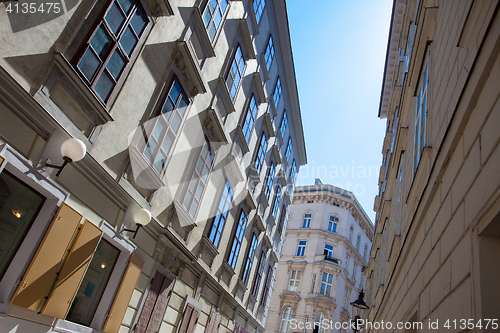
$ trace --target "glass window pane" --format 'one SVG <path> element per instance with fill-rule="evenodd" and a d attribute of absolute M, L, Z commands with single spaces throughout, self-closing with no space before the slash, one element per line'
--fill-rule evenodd
<path fill-rule="evenodd" d="M 94 88 L 95 91 L 100 98 L 105 102 L 109 96 L 115 84 L 110 75 L 105 69 L 102 74 L 99 78 Z"/>
<path fill-rule="evenodd" d="M 217 30 L 213 21 L 210 25 L 208 32 L 209 36 L 211 41 L 213 42 L 214 39 L 216 34 Z"/>
<path fill-rule="evenodd" d="M 159 174 L 163 168 L 164 164 L 165 166 L 166 155 L 160 150 L 153 165 L 156 170 L 157 170 Z"/>
<path fill-rule="evenodd" d="M 180 86 L 176 79 L 175 80 L 169 93 L 169 95 L 171 98 L 174 104 L 177 104 L 179 97 L 180 96 L 182 91 Z"/>
<path fill-rule="evenodd" d="M 110 28 L 111 32 L 116 36 L 117 36 L 122 26 L 125 21 L 125 17 L 122 13 L 118 7 L 116 3 L 113 3 L 111 7 L 105 17 L 105 20 Z"/>
<path fill-rule="evenodd" d="M 0 175 L 0 278 L 3 276 L 14 255 L 17 251 L 26 234 L 44 202 L 45 198 L 24 184 L 8 172 L 4 170 Z"/>
<path fill-rule="evenodd" d="M 91 45 L 101 60 L 104 60 L 107 56 L 112 45 L 112 40 L 108 33 L 105 30 L 101 24 L 92 38 L 90 42 Z"/>
<path fill-rule="evenodd" d="M 205 184 L 206 183 L 209 173 L 209 165 L 205 165 L 205 166 L 202 173 L 202 180 Z"/>
<path fill-rule="evenodd" d="M 203 15 L 203 19 L 205 27 L 206 28 L 210 22 L 211 16 L 211 15 L 208 9 L 204 11 Z"/>
<path fill-rule="evenodd" d="M 92 319 L 108 281 L 120 252 L 120 251 L 105 240 L 101 239 L 83 279 L 69 310 L 66 320 L 87 326 L 90 325 Z"/>
<path fill-rule="evenodd" d="M 195 198 L 199 201 L 200 200 L 203 189 L 203 186 L 198 186 L 195 194 Z"/>
<path fill-rule="evenodd" d="M 115 80 L 119 80 L 118 79 L 126 65 L 126 61 L 125 60 L 117 48 L 111 57 L 107 65 L 107 67 L 109 71 Z"/>
<path fill-rule="evenodd" d="M 189 191 L 187 191 L 183 204 L 184 207 L 189 207 L 192 197 L 192 193 Z"/>
<path fill-rule="evenodd" d="M 162 143 L 162 149 L 164 150 L 165 154 L 168 154 L 172 145 L 174 138 L 173 134 L 169 131 L 165 137 Z"/>
<path fill-rule="evenodd" d="M 174 109 L 174 105 L 171 100 L 170 98 L 167 98 L 161 112 L 164 114 L 165 119 L 167 119 L 168 120 L 170 116 L 169 112 L 173 110 Z"/>
<path fill-rule="evenodd" d="M 148 160 L 152 161 L 152 158 L 155 151 L 157 147 L 157 142 L 152 138 L 150 138 L 145 149 L 144 154 L 147 158 Z"/>
<path fill-rule="evenodd" d="M 216 11 L 214 19 L 214 23 L 216 28 L 218 29 L 220 26 L 220 24 L 222 20 L 222 16 L 220 12 L 221 11 Z"/>
<path fill-rule="evenodd" d="M 160 139 L 160 137 L 163 131 L 164 127 L 162 123 L 158 120 L 153 130 L 153 136 L 158 142 Z"/>
<path fill-rule="evenodd" d="M 133 3 L 136 1 L 132 0 L 118 0 L 119 3 L 126 14 L 128 14 L 133 5 Z"/>
<path fill-rule="evenodd" d="M 83 74 L 87 79 L 87 80 L 91 81 L 97 70 L 101 62 L 100 61 L 91 48 L 89 46 L 78 64 L 78 67 Z"/>
<path fill-rule="evenodd" d="M 182 119 L 182 118 L 176 111 L 171 122 L 171 127 L 174 133 L 177 133 L 181 123 Z"/>
<path fill-rule="evenodd" d="M 189 104 L 189 103 L 187 98 L 185 97 L 187 96 L 182 95 L 181 99 L 178 105 L 179 112 L 180 112 L 183 117 L 186 109 L 185 107 Z"/>
<path fill-rule="evenodd" d="M 202 169 L 204 164 L 204 160 L 201 158 L 199 158 L 196 166 L 196 172 L 199 174 L 201 174 Z"/>
<path fill-rule="evenodd" d="M 220 6 L 222 13 L 224 13 L 228 5 L 227 0 L 221 0 L 220 2 Z"/>
<path fill-rule="evenodd" d="M 140 8 L 137 8 L 137 9 L 131 21 L 131 24 L 137 36 L 141 36 L 141 35 L 145 28 L 147 24 L 147 20 L 146 17 L 143 12 Z"/>
<path fill-rule="evenodd" d="M 189 211 L 190 215 L 193 216 L 195 215 L 197 208 L 199 204 L 199 203 L 195 198 L 195 201 L 194 199 L 191 207 Z"/>
<path fill-rule="evenodd" d="M 137 37 L 134 34 L 130 26 L 128 26 L 125 30 L 121 38 L 120 39 L 120 44 L 128 56 L 130 57 L 138 41 Z"/>

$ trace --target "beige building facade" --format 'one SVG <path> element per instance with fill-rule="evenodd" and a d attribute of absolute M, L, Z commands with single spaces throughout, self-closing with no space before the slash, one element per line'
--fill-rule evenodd
<path fill-rule="evenodd" d="M 316 184 L 296 187 L 290 211 L 290 218 L 286 229 L 284 245 L 278 262 L 277 277 L 270 304 L 266 332 L 307 332 L 311 333 L 336 332 L 345 332 L 349 322 L 359 311 L 349 304 L 356 300 L 365 283 L 363 272 L 367 264 L 373 233 L 373 225 L 355 197 L 353 193 L 331 185 L 323 184 L 317 179 Z"/>
<path fill-rule="evenodd" d="M 380 194 L 375 198 L 376 229 L 367 272 L 367 303 L 371 308 L 365 315 L 372 322 L 389 321 L 394 328 L 382 327 L 366 330 L 372 332 L 393 332 L 397 323 L 417 323 L 398 330 L 407 332 L 456 331 L 493 332 L 499 326 L 500 290 L 498 283 L 500 248 L 499 228 L 500 224 L 500 177 L 498 172 L 500 163 L 500 103 L 500 21 L 498 1 L 445 1 L 421 0 L 403 1 L 395 0 L 393 8 L 379 112 L 379 116 L 387 120 L 387 131 L 383 146 L 383 163 L 380 173 Z"/>
<path fill-rule="evenodd" d="M 188 333 L 245 332 L 256 333 L 264 330 L 284 223 L 298 170 L 307 163 L 285 0 L 97 0 L 65 1 L 53 3 L 18 1 L 0 2 L 0 332 L 171 332 Z"/>

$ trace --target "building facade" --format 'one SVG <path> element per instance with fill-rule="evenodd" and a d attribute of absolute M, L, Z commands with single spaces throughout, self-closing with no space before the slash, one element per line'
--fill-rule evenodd
<path fill-rule="evenodd" d="M 383 163 L 380 173 L 380 191 L 375 200 L 376 228 L 367 275 L 367 303 L 371 308 L 366 315 L 371 322 L 407 323 L 406 332 L 429 331 L 429 322 L 440 324 L 438 330 L 470 330 L 476 332 L 489 332 L 495 330 L 500 304 L 500 289 L 497 282 L 500 253 L 499 222 L 500 203 L 498 167 L 500 163 L 499 139 L 500 107 L 498 100 L 500 93 L 500 18 L 498 1 L 444 1 L 422 0 L 403 1 L 395 0 L 388 44 L 379 115 L 387 120 L 387 131 L 383 145 Z M 386 328 L 368 331 L 394 331 Z"/>
<path fill-rule="evenodd" d="M 65 1 L 54 3 L 6 1 L 0 7 L 0 332 L 252 332 L 263 332 L 280 243 L 297 172 L 307 162 L 285 4 L 285 0 L 107 0 Z M 78 149 L 66 149 L 72 142 Z M 72 157 L 79 149 L 83 156 Z"/>
<path fill-rule="evenodd" d="M 266 332 L 307 332 L 312 333 L 341 332 L 342 326 L 335 327 L 335 323 L 347 327 L 347 323 L 359 312 L 349 304 L 358 298 L 359 293 L 363 288 L 365 283 L 363 272 L 367 264 L 373 233 L 373 226 L 365 212 L 352 193 L 334 186 L 323 184 L 317 179 L 315 185 L 297 187 L 295 191 L 288 225 L 286 229 L 284 245 L 278 262 L 277 277 L 270 304 Z M 328 328 L 324 326 L 326 319 Z"/>

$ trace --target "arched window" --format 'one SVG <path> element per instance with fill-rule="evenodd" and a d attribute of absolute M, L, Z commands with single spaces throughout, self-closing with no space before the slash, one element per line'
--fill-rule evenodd
<path fill-rule="evenodd" d="M 348 241 L 352 243 L 353 227 L 354 226 L 351 226 L 349 232 Z"/>
<path fill-rule="evenodd" d="M 356 245 L 356 251 L 359 253 L 360 242 L 361 238 L 360 240 L 360 235 L 357 236 Z"/>
<path fill-rule="evenodd" d="M 280 325 L 279 332 L 281 332 L 288 333 L 290 330 L 290 323 L 292 319 L 293 315 L 293 311 L 291 307 L 286 307 L 283 311 Z"/>
<path fill-rule="evenodd" d="M 305 213 L 304 215 L 302 228 L 309 228 L 310 226 L 312 215 L 312 213 Z"/>
<path fill-rule="evenodd" d="M 322 323 L 324 319 L 325 321 L 326 317 L 323 313 L 320 312 L 316 314 L 314 324 L 314 329 L 313 333 L 324 333 L 325 331 L 325 329 Z"/>

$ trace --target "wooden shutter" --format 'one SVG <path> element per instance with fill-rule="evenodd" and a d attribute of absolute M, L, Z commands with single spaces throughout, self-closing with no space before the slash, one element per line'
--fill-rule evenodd
<path fill-rule="evenodd" d="M 209 324 L 207 326 L 205 333 L 216 333 L 218 332 L 218 328 L 221 320 L 221 314 L 217 312 L 214 308 L 212 308 L 210 316 Z"/>
<path fill-rule="evenodd" d="M 172 280 L 167 277 L 163 277 L 163 282 L 160 289 L 149 323 L 147 327 L 146 333 L 158 332 L 160 326 L 167 306 L 170 293 L 173 287 Z"/>
<path fill-rule="evenodd" d="M 179 329 L 178 333 L 192 333 L 195 325 L 197 321 L 199 313 L 199 309 L 195 308 L 192 304 L 188 303 L 185 310 L 181 325 Z"/>
<path fill-rule="evenodd" d="M 44 299 L 53 283 L 57 273 L 65 257 L 69 245 L 73 238 L 83 216 L 64 203 L 62 203 L 40 245 L 23 278 L 10 303 L 34 311 L 38 311 Z"/>
<path fill-rule="evenodd" d="M 132 254 L 130 261 L 124 275 L 105 324 L 102 331 L 106 333 L 117 333 L 120 327 L 134 289 L 144 264 L 144 261 L 137 256 Z"/>
<path fill-rule="evenodd" d="M 152 313 L 157 300 L 160 289 L 163 283 L 164 277 L 161 273 L 157 271 L 153 279 L 147 296 L 144 304 L 134 332 L 139 333 L 145 333 Z"/>
<path fill-rule="evenodd" d="M 57 318 L 64 319 L 88 267 L 102 234 L 102 230 L 87 220 L 86 220 L 78 235 L 78 236 L 64 265 L 52 290 L 48 300 L 45 305 L 42 311 L 43 314 Z"/>

